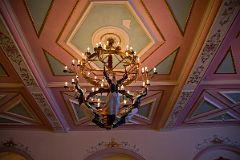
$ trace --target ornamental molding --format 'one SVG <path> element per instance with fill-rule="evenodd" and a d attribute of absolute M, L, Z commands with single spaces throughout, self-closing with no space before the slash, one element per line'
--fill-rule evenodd
<path fill-rule="evenodd" d="M 52 126 L 54 130 L 62 130 L 62 127 L 58 119 L 52 110 L 50 105 L 46 99 L 43 93 L 39 92 L 33 92 L 31 93 L 38 105 L 44 113 L 47 118 L 51 124 L 51 126 Z"/>
<path fill-rule="evenodd" d="M 14 43 L 10 37 L 6 35 L 1 32 L 0 33 L 0 46 L 3 51 L 10 61 L 16 71 L 22 80 L 25 85 L 25 86 L 30 87 L 36 87 L 38 86 L 32 74 L 28 68 L 19 52 L 17 47 L 16 47 Z"/>
<path fill-rule="evenodd" d="M 129 150 L 139 154 L 140 150 L 137 146 L 138 145 L 132 144 L 128 143 L 130 142 L 124 141 L 119 142 L 117 141 L 113 138 L 109 141 L 102 141 L 93 146 L 90 147 L 90 148 L 86 150 L 87 154 L 89 154 L 89 155 L 101 150 L 109 148 L 119 148 Z"/>
<path fill-rule="evenodd" d="M 195 148 L 197 152 L 198 152 L 208 147 L 212 146 L 225 145 L 234 147 L 239 148 L 240 148 L 240 142 L 232 139 L 228 137 L 225 137 L 217 135 L 212 135 L 214 136 L 201 140 L 203 141 L 198 144 L 197 144 Z"/>
<path fill-rule="evenodd" d="M 40 107 L 44 114 L 46 116 L 50 123 L 52 127 L 56 130 L 63 130 L 63 128 L 52 109 L 48 102 L 48 101 L 45 96 L 41 92 L 37 93 L 32 92 L 30 88 L 33 87 L 37 88 L 41 90 L 36 81 L 33 75 L 24 59 L 20 53 L 14 42 L 10 37 L 9 35 L 5 35 L 4 33 L 0 32 L 0 46 L 4 53 L 8 58 L 19 76 L 22 80 L 25 86 L 28 87 L 28 91 L 30 92 L 37 103 Z"/>
<path fill-rule="evenodd" d="M 192 91 L 194 91 L 197 87 L 205 73 L 212 60 L 216 53 L 224 38 L 231 26 L 240 9 L 240 1 L 238 0 L 224 0 L 219 10 L 217 17 L 214 22 L 203 46 L 193 68 L 186 81 L 182 91 L 174 107 L 165 125 L 165 128 L 171 128 L 175 126 L 176 126 L 176 121 L 179 115 L 189 100 L 193 92 L 187 92 L 187 90 Z"/>
<path fill-rule="evenodd" d="M 29 157 L 32 157 L 32 152 L 30 148 L 31 147 L 26 146 L 26 145 L 16 141 L 12 138 L 4 138 L 6 139 L 2 139 L 0 143 L 0 152 L 9 151 L 14 151 L 12 152 L 16 151 L 19 152 L 19 151 L 25 155 L 27 156 L 27 158 L 33 159 Z"/>

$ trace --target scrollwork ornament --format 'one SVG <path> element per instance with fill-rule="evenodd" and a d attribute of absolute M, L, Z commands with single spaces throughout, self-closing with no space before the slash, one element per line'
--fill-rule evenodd
<path fill-rule="evenodd" d="M 18 73 L 20 77 L 26 86 L 37 86 L 37 84 L 30 71 L 27 67 L 23 59 L 14 43 L 9 36 L 6 35 L 0 32 L 0 46 L 12 64 L 15 69 Z"/>
<path fill-rule="evenodd" d="M 204 149 L 210 146 L 219 145 L 229 145 L 235 147 L 240 148 L 240 142 L 238 141 L 232 140 L 231 138 L 227 137 L 225 137 L 217 135 L 213 135 L 213 136 L 202 140 L 202 142 L 198 143 L 195 148 L 198 153 L 199 151 Z"/>

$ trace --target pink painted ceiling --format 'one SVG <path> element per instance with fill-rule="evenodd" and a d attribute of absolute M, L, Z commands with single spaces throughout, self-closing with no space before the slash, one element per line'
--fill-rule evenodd
<path fill-rule="evenodd" d="M 143 101 L 142 112 L 133 118 L 132 122 L 117 129 L 155 129 L 205 125 L 239 125 L 240 117 L 240 42 L 239 33 L 240 19 L 239 10 L 240 6 L 239 1 L 229 0 L 222 1 L 194 0 L 189 4 L 185 3 L 181 4 L 168 0 L 130 0 L 128 1 L 110 1 L 114 4 L 124 2 L 129 6 L 142 28 L 146 29 L 153 39 L 153 45 L 145 51 L 140 58 L 143 65 L 151 69 L 156 65 L 160 72 L 153 77 L 148 96 Z M 0 121 L 1 129 L 10 128 L 47 129 L 59 131 L 78 130 L 101 130 L 92 124 L 78 112 L 74 98 L 71 97 L 71 93 L 66 92 L 63 87 L 64 82 L 71 79 L 72 75 L 59 74 L 58 70 L 62 70 L 62 66 L 70 64 L 72 59 L 81 59 L 80 55 L 67 44 L 67 40 L 80 20 L 85 16 L 86 11 L 92 4 L 100 2 L 107 3 L 103 1 L 52 0 L 47 4 L 40 4 L 39 7 L 47 7 L 42 23 L 34 17 L 41 9 L 30 10 L 37 4 L 29 4 L 29 1 L 9 0 L 2 0 L 0 4 L 2 26 L 0 32 L 0 63 L 7 75 L 0 75 Z M 33 115 L 32 120 L 24 115 L 23 108 Z M 141 87 L 137 83 L 127 89 L 136 90 Z M 90 86 L 81 78 L 81 83 L 88 90 Z M 187 15 L 180 14 L 179 10 Z M 34 3 L 47 3 L 37 1 Z M 136 39 L 141 37 L 135 36 Z"/>

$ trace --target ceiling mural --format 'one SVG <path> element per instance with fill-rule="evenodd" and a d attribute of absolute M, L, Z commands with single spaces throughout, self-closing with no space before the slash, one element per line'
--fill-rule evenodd
<path fill-rule="evenodd" d="M 149 86 L 149 94 L 142 100 L 142 104 L 137 115 L 126 125 L 120 127 L 126 129 L 157 129 L 189 126 L 239 124 L 240 120 L 240 40 L 239 36 L 240 16 L 240 4 L 238 0 L 209 1 L 205 0 L 186 0 L 181 1 L 165 0 L 131 0 L 125 1 L 121 0 L 107 1 L 71 0 L 67 1 L 55 0 L 45 0 L 41 1 L 33 0 L 5 0 L 0 2 L 1 19 L 0 26 L 0 128 L 7 128 L 46 129 L 58 131 L 79 130 L 94 130 L 98 129 L 82 112 L 79 108 L 78 103 L 73 94 L 63 89 L 64 82 L 72 78 L 73 74 L 63 73 L 63 67 L 71 63 L 72 59 L 82 59 L 88 47 L 91 52 L 99 41 L 105 42 L 109 36 L 121 44 L 121 48 L 125 49 L 126 45 L 135 49 L 143 66 L 147 66 L 151 71 L 155 66 L 158 72 L 152 78 L 151 86 Z M 141 83 L 137 81 L 127 88 L 130 91 L 141 90 Z M 80 76 L 81 85 L 88 91 L 92 87 Z M 94 63 L 93 67 L 99 68 L 103 67 L 98 63 Z M 118 60 L 117 55 L 113 60 L 113 64 L 117 64 Z M 117 69 L 124 69 L 120 64 Z"/>

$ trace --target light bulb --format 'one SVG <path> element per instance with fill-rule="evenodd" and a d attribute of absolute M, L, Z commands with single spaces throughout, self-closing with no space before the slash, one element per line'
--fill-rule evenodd
<path fill-rule="evenodd" d="M 156 73 L 156 69 L 155 66 L 153 70 L 154 72 L 155 73 Z"/>
<path fill-rule="evenodd" d="M 65 82 L 64 86 L 67 87 L 68 86 L 68 82 Z"/>

